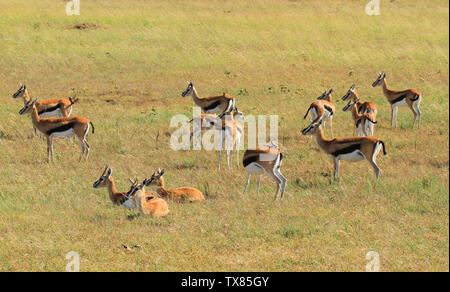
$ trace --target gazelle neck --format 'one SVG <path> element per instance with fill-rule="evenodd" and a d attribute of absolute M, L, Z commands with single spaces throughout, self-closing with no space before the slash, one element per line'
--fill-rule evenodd
<path fill-rule="evenodd" d="M 156 190 L 159 195 L 162 196 L 168 196 L 168 189 L 165 188 L 165 186 L 164 179 L 162 177 L 158 180 L 157 185 L 157 190 Z"/>
<path fill-rule="evenodd" d="M 320 147 L 324 152 L 326 148 L 327 150 L 327 147 L 328 143 L 332 140 L 325 138 L 322 128 L 319 127 L 316 131 L 314 135 L 314 136 L 319 147 Z"/>
<path fill-rule="evenodd" d="M 386 78 L 384 78 L 381 84 L 383 92 L 384 93 L 386 97 L 390 97 L 389 96 L 391 92 L 392 91 L 388 88 L 388 84 Z"/>
<path fill-rule="evenodd" d="M 27 88 L 24 92 L 23 97 L 23 101 L 25 106 L 31 99 L 28 94 Z"/>
<path fill-rule="evenodd" d="M 358 109 L 357 104 L 356 102 L 353 106 L 352 111 L 352 116 L 355 121 L 360 117 L 362 116 L 362 115 L 358 113 Z"/>
<path fill-rule="evenodd" d="M 32 121 L 34 125 L 34 127 L 35 125 L 37 129 L 38 127 L 38 126 L 41 120 L 41 118 L 39 117 L 37 109 L 35 105 L 34 104 L 32 110 L 31 115 Z"/>
<path fill-rule="evenodd" d="M 199 106 L 199 97 L 195 88 L 194 86 L 192 89 L 192 91 L 191 95 L 195 104 Z"/>
<path fill-rule="evenodd" d="M 118 194 L 119 196 L 119 192 L 117 191 L 115 183 L 112 177 L 110 177 L 107 181 L 107 188 L 109 196 L 111 200 L 115 200 L 114 199 Z"/>

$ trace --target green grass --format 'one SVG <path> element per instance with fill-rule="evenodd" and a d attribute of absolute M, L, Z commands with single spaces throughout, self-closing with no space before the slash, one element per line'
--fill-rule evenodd
<path fill-rule="evenodd" d="M 68 261 L 64 258 L 67 252 L 76 251 L 81 255 L 81 271 L 235 271 L 365 271 L 367 251 L 380 253 L 381 271 L 441 271 L 449 269 L 449 44 L 448 1 L 381 1 L 381 16 L 367 16 L 363 10 L 368 1 L 236 1 L 131 1 L 82 1 L 81 16 L 66 16 L 63 1 L 12 0 L 0 2 L 0 271 L 63 271 Z M 179 97 L 186 85 L 186 80 L 193 80 L 201 96 L 226 93 L 236 96 L 238 108 L 246 114 L 277 114 L 280 118 L 280 141 L 286 154 L 282 170 L 288 180 L 286 199 L 273 203 L 274 185 L 267 177 L 263 179 L 261 194 L 256 196 L 256 178 L 246 195 L 242 195 L 245 179 L 244 169 L 217 171 L 217 152 L 173 151 L 168 144 L 173 128 L 168 127 L 172 115 L 191 113 L 192 100 Z M 377 159 L 383 174 L 377 182 L 367 163 L 354 164 L 342 163 L 340 183 L 332 181 L 332 164 L 300 130 L 308 124 L 302 118 L 310 102 L 326 88 L 336 88 L 335 100 L 340 98 L 355 81 L 363 98 L 377 103 L 379 114 L 375 134 L 386 142 L 388 155 Z M 143 216 L 128 221 L 133 212 L 112 206 L 104 189 L 94 190 L 92 186 L 106 164 L 112 165 L 119 190 L 129 189 L 128 176 L 143 178 L 159 167 L 166 169 L 168 187 L 193 186 L 202 189 L 207 182 L 212 192 L 204 204 L 170 205 L 171 215 L 163 220 Z M 69 139 L 55 141 L 56 164 L 47 165 L 45 139 L 33 138 L 30 117 L 17 115 L 22 103 L 11 98 L 21 82 L 26 82 L 31 95 L 43 99 L 77 95 L 80 99 L 73 113 L 93 120 L 96 132 L 87 136 L 92 150 L 89 162 L 78 164 L 79 144 Z M 387 71 L 390 86 L 396 89 L 417 88 L 423 93 L 421 130 L 411 130 L 412 116 L 408 109 L 399 109 L 399 129 L 390 129 L 390 109 L 380 89 L 371 87 L 378 71 Z M 342 113 L 343 102 L 336 101 L 335 135 L 344 137 L 354 135 L 350 114 Z M 76 30 L 70 27 L 78 23 L 96 23 L 99 29 Z M 126 250 L 122 244 L 141 248 Z M 154 143 L 159 130 L 159 144 Z"/>

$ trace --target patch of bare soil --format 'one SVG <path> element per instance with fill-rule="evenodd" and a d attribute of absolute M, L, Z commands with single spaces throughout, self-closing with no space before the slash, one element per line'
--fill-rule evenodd
<path fill-rule="evenodd" d="M 96 29 L 103 28 L 103 27 L 97 24 L 93 23 L 81 23 L 77 24 L 70 25 L 66 28 L 73 29 L 83 30 L 90 29 Z"/>

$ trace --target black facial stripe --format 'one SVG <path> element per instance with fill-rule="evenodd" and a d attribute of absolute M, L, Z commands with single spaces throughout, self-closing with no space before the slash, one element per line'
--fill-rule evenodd
<path fill-rule="evenodd" d="M 392 104 L 398 103 L 399 102 L 406 98 L 407 94 L 405 94 L 401 96 L 392 101 Z"/>
<path fill-rule="evenodd" d="M 334 114 L 332 108 L 326 105 L 324 106 L 326 110 L 330 112 L 331 116 L 332 115 Z"/>
<path fill-rule="evenodd" d="M 60 105 L 59 104 L 57 105 L 52 107 L 46 108 L 38 112 L 39 115 L 44 114 L 42 113 L 52 112 L 58 109 L 59 109 Z"/>
<path fill-rule="evenodd" d="M 56 132 L 62 132 L 66 131 L 74 127 L 75 122 L 70 122 L 70 123 L 54 128 L 47 131 L 47 134 L 50 135 Z"/>
<path fill-rule="evenodd" d="M 204 111 L 207 111 L 215 108 L 220 105 L 220 104 L 221 103 L 219 99 L 218 101 L 216 101 L 209 105 L 204 108 Z"/>
<path fill-rule="evenodd" d="M 354 144 L 349 146 L 342 149 L 337 150 L 331 154 L 336 157 L 337 156 L 344 154 L 352 153 L 353 152 L 357 150 L 360 150 L 360 146 L 362 146 L 358 143 L 359 144 Z"/>

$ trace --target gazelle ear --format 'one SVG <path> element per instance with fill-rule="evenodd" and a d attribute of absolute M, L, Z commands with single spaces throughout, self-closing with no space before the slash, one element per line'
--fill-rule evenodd
<path fill-rule="evenodd" d="M 108 178 L 112 175 L 112 168 L 109 168 L 106 175 Z"/>
<path fill-rule="evenodd" d="M 160 175 L 158 176 L 162 177 L 160 176 L 164 175 L 165 171 L 164 168 L 161 172 L 160 170 Z"/>
<path fill-rule="evenodd" d="M 328 93 L 328 95 L 332 94 L 334 91 L 334 90 L 332 87 Z"/>
<path fill-rule="evenodd" d="M 160 167 L 159 169 L 158 167 L 158 173 L 162 172 L 161 171 Z"/>
<path fill-rule="evenodd" d="M 386 76 L 386 72 L 384 72 L 382 78 L 385 78 Z"/>

